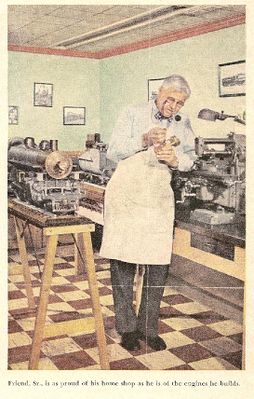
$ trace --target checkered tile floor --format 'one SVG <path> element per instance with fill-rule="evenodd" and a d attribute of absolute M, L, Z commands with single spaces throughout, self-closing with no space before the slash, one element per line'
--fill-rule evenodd
<path fill-rule="evenodd" d="M 179 293 L 175 287 L 166 286 L 160 312 L 159 334 L 167 342 L 167 349 L 159 352 L 154 351 L 141 342 L 141 349 L 131 353 L 120 346 L 120 338 L 114 329 L 114 310 L 108 262 L 95 255 L 98 282 L 107 340 L 107 345 L 111 369 L 193 370 L 241 370 L 242 356 L 242 325 L 220 315 L 203 305 Z M 75 275 L 73 259 L 68 248 L 60 248 L 57 253 L 47 315 L 47 323 L 70 320 L 75 324 L 76 320 L 91 315 L 91 304 L 88 286 L 85 276 Z M 100 369 L 95 334 L 68 334 L 63 331 L 61 336 L 45 339 L 42 344 L 39 369 L 49 370 L 60 369 Z M 9 275 L 9 361 L 8 368 L 12 370 L 27 369 L 31 346 L 35 316 L 35 311 L 28 311 L 25 288 L 22 275 L 18 274 Z M 38 266 L 34 257 L 29 255 L 35 299 L 37 304 L 40 286 L 40 275 Z M 19 260 L 19 255 L 9 255 L 9 265 L 15 267 Z M 38 258 L 42 270 L 44 258 L 42 253 Z"/>

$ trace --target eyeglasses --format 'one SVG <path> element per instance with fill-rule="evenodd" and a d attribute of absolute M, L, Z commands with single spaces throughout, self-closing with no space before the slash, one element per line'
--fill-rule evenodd
<path fill-rule="evenodd" d="M 170 106 L 174 105 L 176 106 L 174 107 L 179 109 L 184 106 L 184 102 L 183 101 L 179 101 L 176 99 L 172 97 L 168 97 L 165 102 L 165 104 L 171 105 Z"/>

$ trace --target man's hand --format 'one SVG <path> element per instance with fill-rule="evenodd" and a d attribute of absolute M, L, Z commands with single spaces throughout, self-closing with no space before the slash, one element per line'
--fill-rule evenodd
<path fill-rule="evenodd" d="M 166 136 L 167 130 L 166 128 L 155 127 L 151 129 L 146 133 L 142 137 L 142 143 L 144 148 L 152 146 L 154 147 L 154 151 L 157 157 L 158 161 L 164 162 L 169 166 L 173 168 L 178 168 L 178 162 L 173 145 L 177 145 L 180 144 L 173 141 L 173 144 L 166 140 Z"/>
<path fill-rule="evenodd" d="M 154 150 L 158 160 L 159 161 L 166 163 L 169 166 L 173 168 L 177 168 L 178 166 L 178 160 L 175 151 L 173 147 L 170 143 L 166 143 L 164 144 L 154 148 Z"/>
<path fill-rule="evenodd" d="M 147 147 L 154 145 L 155 147 L 160 145 L 164 143 L 166 138 L 166 134 L 167 130 L 165 128 L 155 127 L 151 129 L 146 133 L 142 135 L 142 145 L 144 148 Z"/>

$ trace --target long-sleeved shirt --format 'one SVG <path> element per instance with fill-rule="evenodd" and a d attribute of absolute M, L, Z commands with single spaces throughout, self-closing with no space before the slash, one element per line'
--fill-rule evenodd
<path fill-rule="evenodd" d="M 193 164 L 193 161 L 196 159 L 195 154 L 195 147 L 194 142 L 195 136 L 192 130 L 190 121 L 187 115 L 180 113 L 168 119 L 157 118 L 158 110 L 154 101 L 151 102 L 127 107 L 121 112 L 114 128 L 109 144 L 107 154 L 107 158 L 117 163 L 121 160 L 126 158 L 134 154 L 142 149 L 142 138 L 143 134 L 148 132 L 151 128 L 156 126 L 164 128 L 170 128 L 172 135 L 174 135 L 180 139 L 180 145 L 175 148 L 176 155 L 178 159 L 178 169 L 181 171 L 189 170 Z"/>

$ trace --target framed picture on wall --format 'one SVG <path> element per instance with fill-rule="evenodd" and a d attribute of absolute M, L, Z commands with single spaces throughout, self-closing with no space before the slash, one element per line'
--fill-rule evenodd
<path fill-rule="evenodd" d="M 18 110 L 18 106 L 9 106 L 8 109 L 8 120 L 9 125 L 18 125 L 18 116 L 19 118 Z"/>
<path fill-rule="evenodd" d="M 63 107 L 63 124 L 66 125 L 85 125 L 86 121 L 86 108 L 84 107 L 67 106 Z"/>
<path fill-rule="evenodd" d="M 34 106 L 47 107 L 52 107 L 53 103 L 53 84 L 47 83 L 34 83 Z"/>
<path fill-rule="evenodd" d="M 219 96 L 222 97 L 245 96 L 245 60 L 240 61 L 232 62 L 229 63 L 219 64 L 218 69 L 219 67 Z"/>
<path fill-rule="evenodd" d="M 153 79 L 148 79 L 148 101 L 153 100 L 157 95 L 159 89 L 161 85 L 165 78 L 157 78 Z"/>

